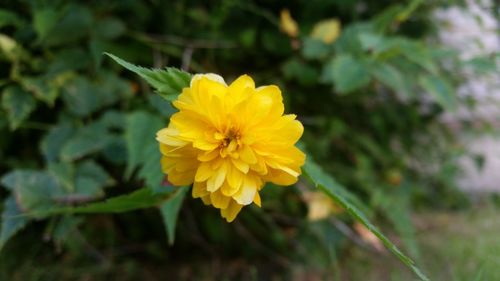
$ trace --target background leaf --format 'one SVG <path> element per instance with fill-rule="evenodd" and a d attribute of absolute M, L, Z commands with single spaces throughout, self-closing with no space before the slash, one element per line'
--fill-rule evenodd
<path fill-rule="evenodd" d="M 370 81 L 370 75 L 365 65 L 360 61 L 349 55 L 340 55 L 333 58 L 324 68 L 322 78 L 325 81 L 332 81 L 334 84 L 337 91 L 341 93 L 348 93 L 366 86 Z"/>
<path fill-rule="evenodd" d="M 444 80 L 438 77 L 434 76 L 422 76 L 419 80 L 421 87 L 426 91 L 431 94 L 438 103 L 445 108 L 452 110 L 456 108 L 456 101 L 450 85 Z"/>
<path fill-rule="evenodd" d="M 183 88 L 189 86 L 191 76 L 189 73 L 170 67 L 168 67 L 162 70 L 158 69 L 150 69 L 134 65 L 119 58 L 111 54 L 105 53 L 116 62 L 127 69 L 139 75 L 149 84 L 156 89 L 159 95 L 168 100 L 173 100 L 180 94 Z"/>
<path fill-rule="evenodd" d="M 35 101 L 30 93 L 25 91 L 19 86 L 9 86 L 3 90 L 2 95 L 2 108 L 6 111 L 9 123 L 11 129 L 15 129 L 19 127 L 24 120 L 28 118 L 31 113 L 35 108 Z"/>
<path fill-rule="evenodd" d="M 1 223 L 0 238 L 0 251 L 7 241 L 12 237 L 19 231 L 26 226 L 29 221 L 29 218 L 20 215 L 23 213 L 17 204 L 15 198 L 12 196 L 10 196 L 5 199 L 3 206 L 2 219 Z"/>
<path fill-rule="evenodd" d="M 343 208 L 352 216 L 380 239 L 387 249 L 389 250 L 414 272 L 421 280 L 429 280 L 420 270 L 415 264 L 412 259 L 408 257 L 399 250 L 397 246 L 393 243 L 373 225 L 359 209 L 345 198 L 342 194 L 343 187 L 337 183 L 329 176 L 324 173 L 321 168 L 308 157 L 308 158 L 303 168 L 306 176 L 314 183 L 314 185 L 322 191 Z"/>
<path fill-rule="evenodd" d="M 177 187 L 177 190 L 173 192 L 175 193 L 171 199 L 160 205 L 160 210 L 166 230 L 169 244 L 173 245 L 175 238 L 175 233 L 177 221 L 180 209 L 184 200 L 186 194 L 190 188 L 188 187 Z"/>

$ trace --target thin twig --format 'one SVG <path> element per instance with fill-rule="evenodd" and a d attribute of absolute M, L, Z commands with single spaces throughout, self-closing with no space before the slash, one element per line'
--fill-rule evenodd
<path fill-rule="evenodd" d="M 130 34 L 136 39 L 147 42 L 153 43 L 170 44 L 183 47 L 190 47 L 196 49 L 224 49 L 235 48 L 236 46 L 234 43 L 226 41 L 218 40 L 210 40 L 200 39 L 184 38 L 174 35 L 147 34 L 142 33 L 138 32 L 131 32 Z"/>
<path fill-rule="evenodd" d="M 182 65 L 181 69 L 185 71 L 188 71 L 191 63 L 191 60 L 194 49 L 191 47 L 187 47 L 184 51 L 182 57 Z"/>
<path fill-rule="evenodd" d="M 375 253 L 378 253 L 373 247 L 361 239 L 353 232 L 351 228 L 348 227 L 345 223 L 334 217 L 333 216 L 330 220 L 333 225 L 345 236 L 350 240 L 360 247 L 368 250 Z"/>

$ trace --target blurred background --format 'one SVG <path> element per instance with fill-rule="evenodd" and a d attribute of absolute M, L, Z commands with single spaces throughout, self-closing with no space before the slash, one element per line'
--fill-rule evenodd
<path fill-rule="evenodd" d="M 0 1 L 0 194 L 2 214 L 0 237 L 0 280 L 415 280 L 414 276 L 368 231 L 305 180 L 291 187 L 266 186 L 262 193 L 263 208 L 247 207 L 231 225 L 221 219 L 216 209 L 204 207 L 200 201 L 188 198 L 181 204 L 174 245 L 169 245 L 160 208 L 113 215 L 30 217 L 21 215 L 53 206 L 77 205 L 127 193 L 144 186 L 154 189 L 165 189 L 154 132 L 165 126 L 174 109 L 134 75 L 112 62 L 102 52 L 110 52 L 135 64 L 159 68 L 171 65 L 193 73 L 217 72 L 230 81 L 242 74 L 250 74 L 258 85 L 275 84 L 281 88 L 288 113 L 296 113 L 306 129 L 302 140 L 305 151 L 352 193 L 353 202 L 415 261 L 432 280 L 500 280 L 500 144 L 499 135 L 500 99 L 500 5 L 498 1 L 398 0 L 219 1 L 161 0 L 84 1 L 4 0 Z"/>

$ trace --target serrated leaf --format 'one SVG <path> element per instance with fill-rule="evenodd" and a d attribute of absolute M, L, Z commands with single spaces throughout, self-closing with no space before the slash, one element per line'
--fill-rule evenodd
<path fill-rule="evenodd" d="M 48 80 L 42 77 L 22 77 L 21 83 L 23 87 L 28 91 L 32 92 L 36 98 L 43 101 L 49 105 L 53 106 L 55 101 L 59 94 L 59 90 L 55 87 L 49 84 Z"/>
<path fill-rule="evenodd" d="M 154 147 L 156 152 L 159 154 L 158 145 L 156 138 L 156 132 L 164 126 L 164 122 L 156 116 L 143 111 L 138 111 L 132 113 L 127 116 L 126 121 L 125 137 L 127 149 L 128 158 L 126 172 L 127 177 L 129 177 L 135 168 L 144 163 L 148 160 L 146 152 L 150 150 L 150 147 Z"/>
<path fill-rule="evenodd" d="M 67 162 L 58 162 L 60 163 L 51 162 L 48 166 L 48 171 L 60 184 L 67 192 L 74 192 L 75 190 L 74 180 L 75 176 L 75 168 L 73 163 Z"/>
<path fill-rule="evenodd" d="M 177 191 L 174 191 L 174 195 L 171 199 L 160 205 L 160 210 L 166 230 L 168 239 L 168 243 L 171 245 L 175 242 L 175 232 L 179 211 L 181 207 L 186 194 L 190 187 L 178 187 Z"/>
<path fill-rule="evenodd" d="M 435 76 L 429 76 L 425 75 L 420 77 L 419 82 L 420 86 L 431 95 L 436 101 L 439 104 L 446 109 L 453 110 L 456 108 L 456 100 L 452 88 L 448 83 L 448 82 L 439 77 Z"/>
<path fill-rule="evenodd" d="M 25 211 L 31 211 L 35 210 L 38 211 L 50 209 L 53 205 L 54 201 L 53 198 L 63 195 L 63 190 L 58 183 L 49 173 L 35 170 L 14 170 L 3 176 L 0 183 L 12 191 L 20 208 Z"/>
<path fill-rule="evenodd" d="M 357 59 L 356 59 L 350 55 L 343 54 L 335 57 L 327 64 L 325 66 L 322 76 L 322 80 L 326 82 L 333 82 L 336 90 L 341 93 L 348 93 L 361 88 L 369 84 L 370 80 L 370 75 L 367 69 L 367 66 Z"/>
<path fill-rule="evenodd" d="M 159 152 L 158 146 L 150 146 L 144 153 L 146 159 L 139 170 L 138 175 L 141 178 L 145 180 L 147 187 L 151 189 L 155 192 L 163 193 L 168 188 L 162 184 L 165 177 L 165 175 L 162 171 L 160 162 L 161 156 Z"/>
<path fill-rule="evenodd" d="M 120 58 L 108 53 L 104 53 L 116 62 L 127 69 L 137 74 L 141 77 L 158 92 L 159 95 L 168 100 L 173 100 L 181 93 L 183 88 L 188 87 L 192 76 L 189 73 L 170 67 L 163 69 L 151 69 L 134 65 Z"/>
<path fill-rule="evenodd" d="M 109 144 L 112 140 L 112 135 L 109 134 L 105 127 L 100 124 L 95 123 L 79 129 L 65 142 L 65 143 L 61 150 L 60 155 L 61 159 L 66 160 L 74 160 L 82 157 L 89 154 L 97 152 L 101 150 Z"/>
<path fill-rule="evenodd" d="M 391 89 L 396 93 L 406 97 L 412 96 L 408 85 L 406 84 L 405 77 L 398 69 L 389 64 L 381 63 L 383 64 L 376 64 L 374 67 L 370 68 L 371 73 L 374 78 L 379 81 L 383 84 Z"/>
<path fill-rule="evenodd" d="M 62 94 L 62 98 L 66 105 L 66 107 L 69 111 L 77 116 L 86 116 L 96 111 L 99 107 L 101 102 L 97 93 L 99 89 L 93 85 L 91 81 L 84 77 L 77 77 L 64 85 Z"/>
<path fill-rule="evenodd" d="M 113 185 L 115 182 L 111 176 L 99 165 L 95 162 L 91 160 L 87 160 L 78 165 L 76 172 L 76 178 L 90 178 L 94 180 L 98 184 L 100 188 Z"/>
<path fill-rule="evenodd" d="M 7 112 L 8 121 L 11 129 L 17 129 L 23 121 L 28 118 L 28 117 L 35 108 L 36 104 L 35 100 L 29 92 L 27 92 L 18 86 L 11 86 L 6 88 L 5 88 L 2 94 L 2 105 L 3 109 Z"/>
<path fill-rule="evenodd" d="M 125 212 L 158 206 L 168 200 L 173 198 L 174 193 L 155 193 L 151 190 L 147 188 L 142 188 L 128 194 L 122 195 L 107 199 L 105 201 L 90 203 L 75 207 L 58 207 L 48 210 L 40 212 L 31 212 L 26 215 L 33 216 L 45 216 L 63 214 L 80 214 L 103 213 L 120 213 Z"/>
<path fill-rule="evenodd" d="M 303 168 L 305 175 L 316 187 L 322 191 L 351 215 L 355 219 L 362 224 L 376 236 L 381 240 L 385 247 L 414 272 L 420 279 L 425 281 L 429 280 L 420 270 L 415 264 L 413 260 L 400 251 L 398 247 L 393 243 L 376 227 L 370 222 L 362 212 L 343 195 L 345 189 L 332 178 L 323 172 L 321 168 L 308 157 Z"/>
<path fill-rule="evenodd" d="M 29 217 L 21 216 L 23 213 L 17 204 L 15 198 L 12 196 L 8 196 L 4 202 L 3 206 L 3 210 L 1 219 L 0 242 L 0 251 L 7 241 L 11 238 L 19 231 L 25 227 L 29 221 Z"/>
<path fill-rule="evenodd" d="M 56 161 L 59 159 L 60 152 L 65 143 L 68 141 L 75 131 L 75 130 L 71 125 L 67 124 L 61 124 L 57 126 L 50 129 L 48 133 L 44 136 L 40 144 L 40 148 L 47 162 L 51 162 Z"/>

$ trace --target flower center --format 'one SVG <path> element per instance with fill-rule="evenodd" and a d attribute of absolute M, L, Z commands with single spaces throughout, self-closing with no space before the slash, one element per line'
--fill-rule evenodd
<path fill-rule="evenodd" d="M 222 157 L 227 157 L 225 156 L 230 155 L 234 157 L 237 157 L 237 151 L 241 144 L 241 136 L 240 132 L 236 129 L 232 128 L 223 133 L 216 132 L 215 137 L 218 141 L 219 139 L 219 144 L 220 152 Z"/>
<path fill-rule="evenodd" d="M 234 129 L 230 129 L 225 135 L 225 136 L 222 142 L 223 146 L 226 147 L 232 142 L 234 141 L 239 143 L 240 135 L 238 131 Z"/>

